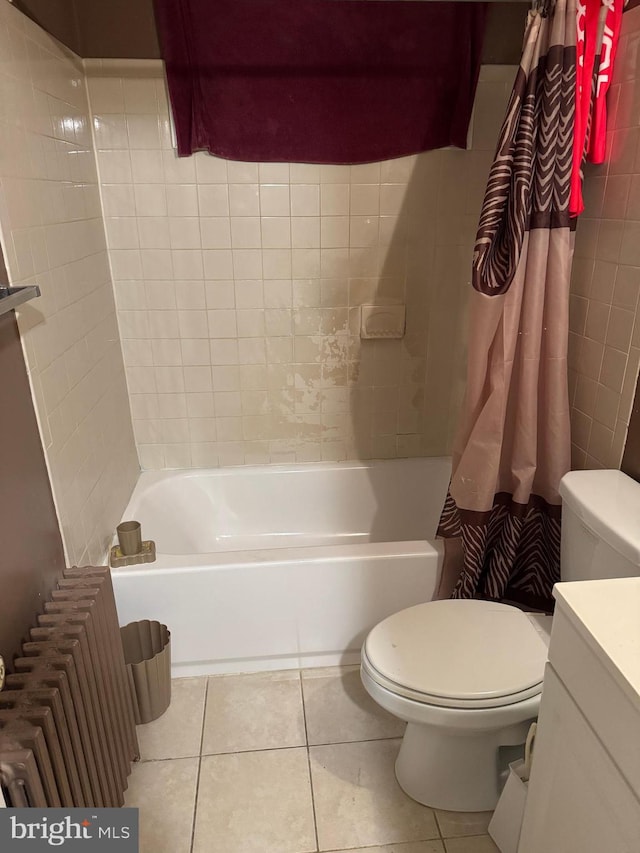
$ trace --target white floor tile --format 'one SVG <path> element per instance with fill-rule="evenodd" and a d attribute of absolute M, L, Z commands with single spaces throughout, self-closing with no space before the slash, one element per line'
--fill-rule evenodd
<path fill-rule="evenodd" d="M 173 679 L 171 703 L 166 712 L 158 719 L 150 723 L 139 726 L 137 730 L 142 760 L 149 760 L 198 756 L 200 752 L 206 686 L 207 678 Z"/>
<path fill-rule="evenodd" d="M 299 671 L 280 672 L 249 675 L 214 677 L 209 679 L 203 743 L 203 754 L 222 753 L 301 746 L 305 745 L 305 732 Z"/>
<path fill-rule="evenodd" d="M 404 724 L 378 707 L 363 689 L 357 666 L 316 670 L 295 671 L 174 680 L 171 706 L 162 718 L 138 729 L 143 761 L 134 767 L 125 805 L 140 807 L 141 853 L 310 853 L 316 849 L 312 788 L 315 801 L 319 850 L 334 853 L 496 853 L 497 848 L 486 832 L 491 813 L 435 812 L 414 802 L 401 791 L 395 779 L 394 765 Z M 195 803 L 201 742 L 203 752 L 197 808 Z M 311 785 L 305 740 L 305 715 L 311 762 Z M 190 846 L 195 812 L 194 850 Z"/>
<path fill-rule="evenodd" d="M 368 694 L 362 684 L 358 666 L 303 671 L 302 680 L 308 738 L 309 744 L 324 744 L 398 737 L 403 735 L 406 724 L 381 708 Z"/>
<path fill-rule="evenodd" d="M 310 782 L 306 749 L 300 748 L 206 756 L 202 758 L 196 817 L 196 824 L 193 853 L 306 853 L 316 850 Z"/>
<path fill-rule="evenodd" d="M 320 851 L 326 851 L 410 841 L 438 839 L 439 835 L 433 811 L 417 803 L 404 794 L 395 780 L 394 765 L 400 743 L 399 739 L 311 747 L 310 752 L 313 789 Z"/>
<path fill-rule="evenodd" d="M 485 812 L 459 812 L 436 810 L 436 817 L 442 838 L 447 838 L 483 835 L 487 833 L 487 829 L 493 813 L 489 811 Z"/>
<path fill-rule="evenodd" d="M 140 831 L 140 853 L 186 853 L 190 852 L 195 803 L 199 758 L 186 758 L 173 760 L 144 762 L 134 765 L 125 799 L 125 806 L 139 808 Z"/>
<path fill-rule="evenodd" d="M 499 853 L 499 849 L 488 835 L 482 835 L 478 836 L 474 836 L 446 839 L 445 846 L 447 853 Z"/>

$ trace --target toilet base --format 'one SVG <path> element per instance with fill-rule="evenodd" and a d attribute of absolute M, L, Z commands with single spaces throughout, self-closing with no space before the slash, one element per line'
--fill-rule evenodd
<path fill-rule="evenodd" d="M 492 732 L 487 731 L 449 734 L 438 727 L 408 722 L 395 767 L 397 781 L 408 796 L 420 803 L 438 809 L 468 812 L 494 810 L 499 796 L 499 781 L 498 750 L 500 746 L 512 746 L 524 744 L 531 721 L 527 721 Z"/>

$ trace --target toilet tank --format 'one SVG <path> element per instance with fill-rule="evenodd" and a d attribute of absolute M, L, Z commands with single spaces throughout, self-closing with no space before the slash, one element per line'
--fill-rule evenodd
<path fill-rule="evenodd" d="M 563 501 L 561 549 L 561 580 L 568 581 L 640 576 L 640 484 L 618 470 L 571 471 L 562 478 L 559 491 Z"/>

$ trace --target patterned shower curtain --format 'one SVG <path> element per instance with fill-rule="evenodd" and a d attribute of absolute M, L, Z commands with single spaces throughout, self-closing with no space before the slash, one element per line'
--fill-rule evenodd
<path fill-rule="evenodd" d="M 455 598 L 481 597 L 511 600 L 543 607 L 550 601 L 552 585 L 560 578 L 560 515 L 559 480 L 570 467 L 570 435 L 567 372 L 568 305 L 575 222 L 569 215 L 576 76 L 576 0 L 557 0 L 554 5 L 530 12 L 524 50 L 490 172 L 474 250 L 466 396 L 454 446 L 452 479 L 437 534 L 445 538 L 445 578 L 450 577 Z"/>

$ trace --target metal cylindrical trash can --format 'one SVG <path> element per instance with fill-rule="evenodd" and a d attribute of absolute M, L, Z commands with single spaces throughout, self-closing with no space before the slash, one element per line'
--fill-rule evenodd
<path fill-rule="evenodd" d="M 124 654 L 132 697 L 136 724 L 147 723 L 158 718 L 167 710 L 171 699 L 171 670 L 170 633 L 166 626 L 156 621 L 143 620 L 130 623 L 121 628 L 121 632 Z"/>

